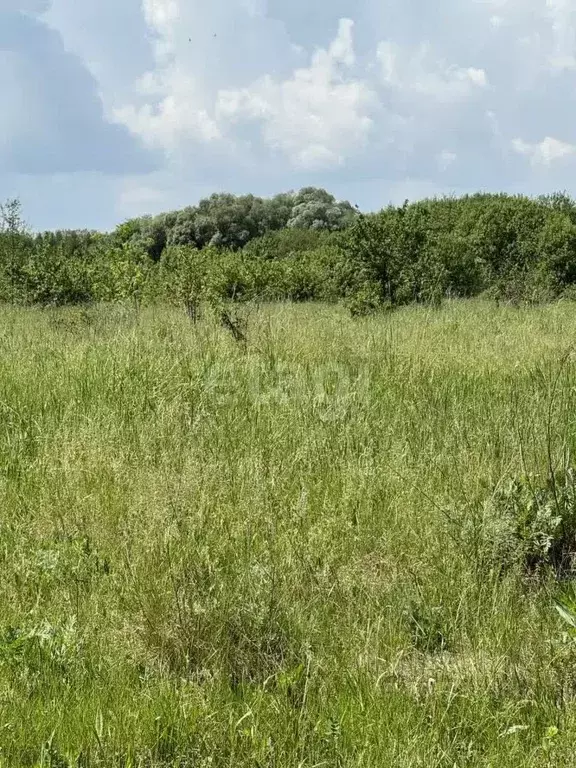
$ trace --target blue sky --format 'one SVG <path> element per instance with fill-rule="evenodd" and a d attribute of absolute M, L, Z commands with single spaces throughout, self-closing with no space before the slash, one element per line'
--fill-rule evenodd
<path fill-rule="evenodd" d="M 28 223 L 35 229 L 66 227 L 108 228 L 131 216 L 183 207 L 214 191 L 251 192 L 265 195 L 314 183 L 369 210 L 408 198 L 485 189 L 536 194 L 565 189 L 576 196 L 576 0 L 365 0 L 61 0 L 0 0 L 0 84 L 4 101 L 0 115 L 0 199 L 20 196 Z"/>

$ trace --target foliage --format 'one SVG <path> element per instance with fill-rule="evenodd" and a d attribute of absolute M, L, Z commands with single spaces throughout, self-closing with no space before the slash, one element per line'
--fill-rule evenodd
<path fill-rule="evenodd" d="M 474 296 L 489 288 L 494 298 L 515 301 L 543 301 L 558 295 L 576 276 L 575 204 L 564 196 L 535 199 L 520 196 L 492 195 L 483 194 L 459 198 L 434 199 L 396 208 L 390 207 L 378 214 L 359 217 L 347 232 L 349 254 L 367 267 L 374 279 L 379 283 L 382 300 L 393 305 L 413 301 L 436 302 L 445 295 Z"/>
<path fill-rule="evenodd" d="M 345 202 L 338 202 L 327 191 L 311 187 L 265 199 L 249 195 L 216 194 L 185 210 L 125 221 L 113 233 L 67 232 L 31 234 L 24 225 L 18 201 L 8 201 L 0 215 L 0 300 L 16 303 L 57 304 L 107 300 L 157 301 L 161 295 L 186 307 L 189 312 L 202 301 L 290 300 L 295 301 L 322 300 L 343 302 L 355 316 L 417 302 L 439 307 L 444 298 L 486 296 L 498 302 L 520 305 L 546 302 L 576 293 L 576 204 L 565 194 L 537 198 L 491 194 L 429 199 L 364 215 Z"/>
<path fill-rule="evenodd" d="M 214 194 L 210 197 L 202 200 L 195 206 L 153 218 L 136 219 L 121 225 L 116 232 L 117 237 L 127 238 L 144 244 L 152 260 L 157 261 L 165 245 L 193 245 L 199 249 L 209 246 L 238 250 L 254 239 L 287 227 L 302 229 L 334 231 L 345 228 L 354 218 L 355 212 L 349 203 L 337 202 L 334 197 L 324 190 L 309 187 L 295 193 L 284 193 L 269 199 L 265 199 L 251 195 Z"/>
<path fill-rule="evenodd" d="M 291 214 L 287 224 L 288 228 L 335 231 L 343 229 L 352 223 L 358 214 L 349 202 L 337 202 L 333 196 L 324 190 L 311 187 L 301 189 L 294 197 Z"/>
<path fill-rule="evenodd" d="M 98 301 L 126 301 L 131 300 L 139 304 L 146 297 L 154 298 L 154 280 L 156 275 L 154 264 L 145 249 L 140 248 L 130 241 L 120 247 L 104 248 L 97 255 L 93 265 L 92 297 Z"/>
<path fill-rule="evenodd" d="M 563 586 L 563 588 L 555 600 L 555 608 L 567 626 L 567 635 L 573 639 L 576 639 L 576 588 L 573 581 Z"/>
<path fill-rule="evenodd" d="M 37 236 L 34 240 L 34 245 L 21 267 L 19 283 L 19 291 L 22 302 L 40 305 L 82 303 L 92 299 L 92 283 L 93 263 L 91 259 L 91 252 L 94 236 L 89 233 L 73 232 L 69 233 L 55 232 Z"/>
<path fill-rule="evenodd" d="M 19 199 L 11 199 L 0 205 L 0 300 L 16 302 L 19 298 L 19 283 L 22 278 L 22 269 L 31 248 L 31 239 L 28 233 L 22 215 L 21 205 Z"/>
<path fill-rule="evenodd" d="M 338 239 L 334 234 L 322 229 L 286 228 L 268 233 L 251 241 L 243 250 L 247 256 L 269 260 L 279 260 L 305 252 L 311 252 L 326 245 L 338 245 Z"/>
<path fill-rule="evenodd" d="M 544 482 L 536 476 L 516 478 L 495 493 L 493 500 L 493 519 L 499 530 L 497 541 L 497 557 L 502 563 L 517 561 L 530 572 L 549 565 L 558 573 L 564 573 L 573 567 L 573 559 L 576 552 L 576 486 L 574 470 L 570 467 L 560 473 L 548 476 Z"/>
<path fill-rule="evenodd" d="M 202 252 L 191 246 L 169 246 L 164 252 L 160 262 L 160 281 L 164 295 L 172 301 L 185 307 L 191 317 L 196 317 L 200 303 L 205 296 L 206 288 L 207 268 L 209 264 L 206 252 Z"/>

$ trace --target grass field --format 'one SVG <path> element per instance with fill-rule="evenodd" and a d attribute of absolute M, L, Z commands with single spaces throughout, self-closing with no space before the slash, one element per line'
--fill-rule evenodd
<path fill-rule="evenodd" d="M 510 530 L 499 520 L 494 498 L 510 480 L 568 462 L 576 443 L 576 364 L 569 347 L 576 339 L 576 305 L 569 303 L 532 309 L 495 308 L 484 302 L 459 302 L 436 311 L 417 308 L 355 321 L 342 310 L 321 305 L 265 307 L 251 316 L 246 347 L 207 318 L 193 327 L 184 314 L 168 309 L 0 309 L 0 766 L 175 766 L 252 768 L 493 766 L 573 766 L 576 738 L 576 649 L 566 641 L 552 601 L 559 587 L 549 573 L 528 573 L 514 554 Z"/>

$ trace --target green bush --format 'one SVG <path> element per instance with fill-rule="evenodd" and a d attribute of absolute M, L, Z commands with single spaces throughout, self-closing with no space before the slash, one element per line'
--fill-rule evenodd
<path fill-rule="evenodd" d="M 92 262 L 92 295 L 95 300 L 104 301 L 119 301 L 132 300 L 139 303 L 155 295 L 156 275 L 156 267 L 145 251 L 129 242 L 120 247 L 105 250 Z"/>
<path fill-rule="evenodd" d="M 346 233 L 347 250 L 352 260 L 364 265 L 373 280 L 379 284 L 382 302 L 394 305 L 415 301 L 437 303 L 443 295 L 473 296 L 487 290 L 497 299 L 524 302 L 546 301 L 556 297 L 576 280 L 576 215 L 574 203 L 566 196 L 532 199 L 526 196 L 482 195 L 428 200 L 398 208 L 390 207 L 378 214 L 359 217 Z"/>
<path fill-rule="evenodd" d="M 110 234 L 84 232 L 28 233 L 22 219 L 18 201 L 9 201 L 0 211 L 0 301 L 44 305 L 106 300 L 148 302 L 161 296 L 186 307 L 192 315 L 200 301 L 292 300 L 344 301 L 354 315 L 410 303 L 440 304 L 444 297 L 467 297 L 485 294 L 497 301 L 515 304 L 543 302 L 574 294 L 576 283 L 576 204 L 563 193 L 539 198 L 490 194 L 430 199 L 362 216 L 347 203 L 340 203 L 322 189 L 308 188 L 266 200 L 252 196 L 215 195 L 181 211 L 126 221 Z"/>
<path fill-rule="evenodd" d="M 515 478 L 494 495 L 486 529 L 492 552 L 501 565 L 505 566 L 517 562 L 528 572 L 534 572 L 548 565 L 558 573 L 564 573 L 571 569 L 576 551 L 576 479 L 574 469 L 570 468 L 542 479 L 538 476 Z"/>

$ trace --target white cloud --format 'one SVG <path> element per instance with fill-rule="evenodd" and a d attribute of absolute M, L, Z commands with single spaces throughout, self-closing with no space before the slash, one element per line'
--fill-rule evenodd
<path fill-rule="evenodd" d="M 486 70 L 476 66 L 462 67 L 448 63 L 443 56 L 435 55 L 429 43 L 407 49 L 391 41 L 383 42 L 358 60 L 353 39 L 354 21 L 340 18 L 336 37 L 324 48 L 315 49 L 308 65 L 285 68 L 293 57 L 302 58 L 302 50 L 293 41 L 283 39 L 272 22 L 264 17 L 262 3 L 233 0 L 231 7 L 241 31 L 248 20 L 258 28 L 261 39 L 266 40 L 273 31 L 284 46 L 269 56 L 262 50 L 261 74 L 233 88 L 225 82 L 238 76 L 236 62 L 230 59 L 230 49 L 217 48 L 222 58 L 215 64 L 211 47 L 217 47 L 220 33 L 218 7 L 222 11 L 224 0 L 218 0 L 200 26 L 202 34 L 188 37 L 193 18 L 183 0 L 143 0 L 144 17 L 156 36 L 156 68 L 138 79 L 134 102 L 115 109 L 114 117 L 151 147 L 163 149 L 170 158 L 190 153 L 192 146 L 210 145 L 215 153 L 245 160 L 252 153 L 271 151 L 276 158 L 284 156 L 293 168 L 310 171 L 343 167 L 353 158 L 361 155 L 379 125 L 379 143 L 389 148 L 397 138 L 406 146 L 408 138 L 399 136 L 406 125 L 412 123 L 411 146 L 414 142 L 414 115 L 387 105 L 387 91 L 396 91 L 405 102 L 409 96 L 419 112 L 421 99 L 444 105 L 459 104 L 488 89 Z M 272 73 L 272 69 L 288 69 L 282 76 Z M 374 60 L 379 63 L 381 78 L 373 66 Z M 250 73 L 244 59 L 245 76 Z M 200 57 L 194 53 L 200 46 Z M 285 67 L 277 67 L 280 59 Z"/>
<path fill-rule="evenodd" d="M 143 0 L 142 5 L 145 19 L 149 26 L 154 28 L 160 33 L 170 33 L 179 17 L 179 5 L 177 0 Z"/>
<path fill-rule="evenodd" d="M 536 60 L 542 69 L 549 69 L 557 71 L 576 69 L 576 5 L 574 0 L 487 0 L 486 5 L 495 12 L 490 21 L 493 27 L 506 26 L 514 30 L 516 41 L 521 47 L 530 48 L 533 61 Z"/>
<path fill-rule="evenodd" d="M 576 58 L 576 0 L 371 0 L 100 0 L 94 3 L 69 0 L 50 0 L 0 0 L 0 45 L 6 109 L 0 114 L 0 156 L 10 155 L 10 175 L 95 168 L 114 173 L 118 180 L 109 208 L 95 199 L 105 187 L 88 178 L 86 197 L 87 225 L 94 210 L 130 211 L 180 207 L 213 190 L 267 193 L 308 184 L 324 185 L 369 207 L 369 196 L 382 203 L 409 178 L 412 191 L 490 188 L 541 191 L 541 185 L 572 189 L 576 133 L 571 106 Z M 158 151 L 159 169 L 136 179 L 142 160 L 124 162 L 141 143 Z M 72 83 L 64 73 L 82 69 L 90 77 Z M 58 44 L 62 68 L 54 74 L 54 40 Z M 69 185 L 75 196 L 79 188 L 76 177 Z M 37 209 L 45 216 L 39 191 Z M 41 82 L 45 70 L 54 75 Z"/>
<path fill-rule="evenodd" d="M 234 153 L 237 142 L 234 137 L 226 134 L 226 127 L 217 118 L 215 112 L 218 90 L 255 75 L 259 72 L 258 53 L 268 63 L 274 50 L 282 49 L 278 42 L 287 43 L 280 30 L 269 24 L 263 16 L 264 6 L 260 0 L 214 0 L 208 5 L 198 0 L 142 0 L 142 13 L 152 35 L 154 68 L 142 74 L 134 83 L 132 98 L 114 106 L 112 112 L 116 121 L 126 126 L 148 146 L 163 150 L 170 162 L 190 162 L 210 144 L 218 154 L 227 157 Z M 288 57 L 298 55 L 289 49 Z"/>
<path fill-rule="evenodd" d="M 353 22 L 344 18 L 340 22 L 337 36 L 328 49 L 315 52 L 310 67 L 298 69 L 285 81 L 276 81 L 267 75 L 246 88 L 239 90 L 223 90 L 218 94 L 217 115 L 224 121 L 258 120 L 263 124 L 262 134 L 265 141 L 271 148 L 284 152 L 296 167 L 315 169 L 342 165 L 348 156 L 363 148 L 374 123 L 370 114 L 376 103 L 376 94 L 365 82 L 350 75 L 349 70 L 356 63 L 352 38 Z"/>
<path fill-rule="evenodd" d="M 323 51 L 319 51 L 315 56 L 314 65 L 323 58 L 327 58 L 327 65 L 329 66 L 331 62 L 340 63 L 350 68 L 355 62 L 355 57 L 353 41 L 353 32 L 354 22 L 349 19 L 341 19 L 339 23 L 339 27 L 337 36 L 330 46 L 327 57 L 325 57 Z"/>
<path fill-rule="evenodd" d="M 167 77 L 156 80 L 151 76 L 144 76 L 138 84 L 138 91 L 141 96 L 160 96 L 157 104 L 146 103 L 139 107 L 131 105 L 116 109 L 114 113 L 116 120 L 142 139 L 150 147 L 165 150 L 167 154 L 177 151 L 182 143 L 195 141 L 210 142 L 222 138 L 221 131 L 214 119 L 198 103 L 196 96 L 196 83 L 195 78 L 179 71 L 171 71 Z"/>
<path fill-rule="evenodd" d="M 194 142 L 211 142 L 223 138 L 220 129 L 205 105 L 201 78 L 194 65 L 194 59 L 189 59 L 184 43 L 193 40 L 182 35 L 185 30 L 184 0 L 143 0 L 142 8 L 145 21 L 155 35 L 154 53 L 157 66 L 155 70 L 144 73 L 136 82 L 134 88 L 135 103 L 114 108 L 113 113 L 116 120 L 142 139 L 147 146 L 164 150 L 169 155 L 176 154 L 183 144 Z"/>
<path fill-rule="evenodd" d="M 512 148 L 516 153 L 527 156 L 534 166 L 540 166 L 549 167 L 556 161 L 576 155 L 576 145 L 571 144 L 551 137 L 547 137 L 539 143 L 530 143 L 518 138 L 512 140 Z"/>
<path fill-rule="evenodd" d="M 452 165 L 456 162 L 457 158 L 457 154 L 448 150 L 442 150 L 439 154 L 437 158 L 438 166 L 441 171 L 445 171 Z"/>
<path fill-rule="evenodd" d="M 553 41 L 552 52 L 550 56 L 550 65 L 554 68 L 559 70 L 576 68 L 576 56 L 575 3 L 571 0 L 547 0 L 546 4 L 548 8 L 552 24 L 552 33 Z"/>
<path fill-rule="evenodd" d="M 404 92 L 410 92 L 425 97 L 429 97 L 443 103 L 457 101 L 467 98 L 478 89 L 485 89 L 488 85 L 488 79 L 485 71 L 481 68 L 469 67 L 464 68 L 448 64 L 440 58 L 434 58 L 430 45 L 422 43 L 415 53 L 406 50 L 400 45 L 390 41 L 383 41 L 378 45 L 377 58 L 381 66 L 382 79 L 385 85 Z"/>

